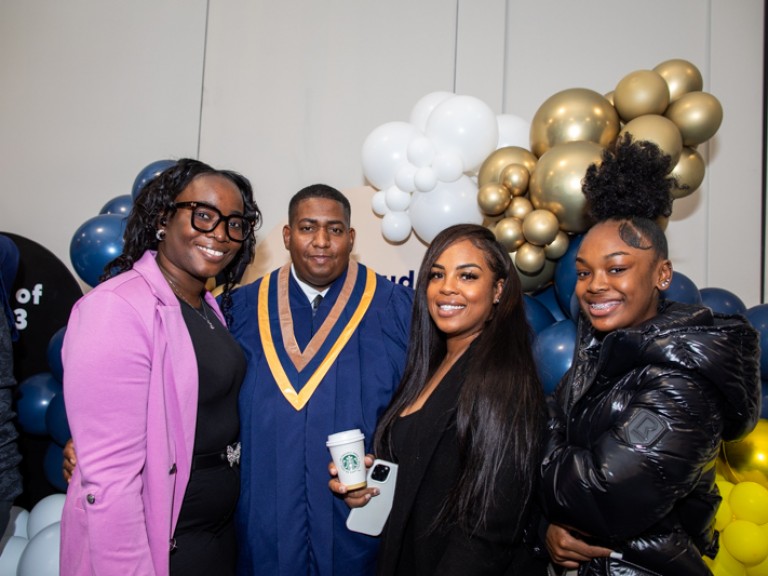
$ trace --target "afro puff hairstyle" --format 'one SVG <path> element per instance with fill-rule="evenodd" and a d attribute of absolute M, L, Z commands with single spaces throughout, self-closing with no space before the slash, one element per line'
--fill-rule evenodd
<path fill-rule="evenodd" d="M 596 222 L 613 219 L 645 218 L 651 220 L 670 216 L 672 209 L 672 201 L 671 190 L 675 183 L 674 179 L 668 176 L 671 169 L 671 157 L 664 154 L 656 144 L 648 141 L 634 141 L 628 133 L 616 141 L 613 147 L 603 151 L 601 163 L 590 165 L 582 184 L 582 189 L 586 197 L 589 216 Z"/>
<path fill-rule="evenodd" d="M 620 236 L 628 245 L 641 249 L 653 249 L 659 257 L 667 259 L 668 249 L 666 238 L 658 222 L 660 218 L 666 218 L 671 214 L 673 198 L 670 191 L 677 181 L 668 174 L 672 169 L 670 156 L 665 154 L 656 144 L 649 141 L 634 141 L 631 134 L 627 133 L 616 141 L 612 147 L 603 151 L 601 164 L 591 164 L 581 185 L 587 201 L 587 213 L 595 223 L 611 220 L 623 222 L 619 230 Z"/>

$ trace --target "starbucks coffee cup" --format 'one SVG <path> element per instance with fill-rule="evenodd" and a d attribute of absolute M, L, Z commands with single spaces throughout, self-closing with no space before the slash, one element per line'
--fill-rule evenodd
<path fill-rule="evenodd" d="M 364 436 L 360 429 L 353 429 L 329 435 L 326 445 L 329 449 L 338 473 L 339 480 L 350 490 L 354 490 L 366 487 L 366 469 L 364 459 L 365 455 Z"/>

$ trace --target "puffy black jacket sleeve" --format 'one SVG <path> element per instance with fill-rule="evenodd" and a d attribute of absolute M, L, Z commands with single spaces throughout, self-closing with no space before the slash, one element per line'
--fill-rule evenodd
<path fill-rule="evenodd" d="M 567 414 L 558 409 L 551 412 L 549 448 L 542 464 L 542 490 L 545 513 L 549 521 L 571 527 L 606 542 L 620 541 L 644 531 L 669 514 L 676 503 L 693 489 L 705 469 L 710 466 L 718 450 L 722 429 L 721 416 L 717 404 L 718 395 L 692 379 L 684 371 L 665 373 L 664 367 L 650 367 L 639 375 L 644 383 L 630 395 L 614 397 L 596 410 L 579 411 L 579 401 Z M 582 431 L 578 442 L 574 442 L 571 426 Z M 570 421 L 571 414 L 577 414 L 588 421 Z M 610 423 L 597 428 L 603 422 Z"/>

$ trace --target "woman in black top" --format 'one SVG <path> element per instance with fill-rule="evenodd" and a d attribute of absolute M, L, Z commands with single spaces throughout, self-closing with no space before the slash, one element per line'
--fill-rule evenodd
<path fill-rule="evenodd" d="M 419 271 L 407 363 L 401 386 L 379 422 L 375 443 L 377 455 L 400 464 L 394 502 L 383 536 L 378 565 L 380 575 L 467 575 L 518 574 L 528 576 L 543 573 L 544 567 L 527 556 L 522 540 L 537 469 L 541 436 L 545 419 L 543 393 L 536 374 L 530 346 L 530 331 L 525 317 L 520 283 L 507 253 L 487 228 L 473 225 L 455 225 L 438 234 L 428 250 Z M 371 498 L 371 488 L 346 495 L 350 506 L 363 505 Z M 344 487 L 334 480 L 330 483 L 333 490 L 344 494 Z"/>

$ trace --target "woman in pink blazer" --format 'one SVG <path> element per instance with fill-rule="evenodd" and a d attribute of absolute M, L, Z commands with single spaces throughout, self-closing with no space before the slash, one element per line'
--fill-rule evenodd
<path fill-rule="evenodd" d="M 225 318 L 238 271 L 254 254 L 253 232 L 261 218 L 248 181 L 237 173 L 217 170 L 195 160 L 183 159 L 148 183 L 137 197 L 127 223 L 123 254 L 107 266 L 107 279 L 81 299 L 72 310 L 63 347 L 65 404 L 77 454 L 77 465 L 68 490 L 62 520 L 61 575 L 181 575 L 234 573 L 236 551 L 232 517 L 239 491 L 237 396 L 246 365 L 242 352 L 226 329 Z M 225 285 L 221 310 L 205 288 L 206 279 L 223 275 Z"/>

